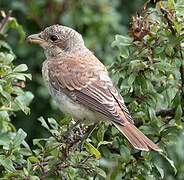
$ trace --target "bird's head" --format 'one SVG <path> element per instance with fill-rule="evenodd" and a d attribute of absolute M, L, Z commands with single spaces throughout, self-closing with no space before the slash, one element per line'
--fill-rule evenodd
<path fill-rule="evenodd" d="M 79 33 L 72 29 L 65 26 L 58 25 L 54 25 L 49 27 L 48 27 L 43 31 L 37 34 L 35 34 L 28 36 L 27 41 L 31 43 L 39 44 L 42 48 L 43 47 L 46 57 L 49 58 L 60 56 L 65 56 L 69 54 L 74 53 L 78 51 L 84 51 L 86 48 L 84 44 L 84 42 L 81 35 Z"/>

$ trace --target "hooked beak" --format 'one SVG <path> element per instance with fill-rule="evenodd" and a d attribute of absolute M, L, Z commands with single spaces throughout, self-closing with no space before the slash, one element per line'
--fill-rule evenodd
<path fill-rule="evenodd" d="M 45 40 L 40 37 L 40 34 L 34 34 L 29 36 L 28 36 L 26 40 L 30 43 L 41 44 L 45 42 Z"/>

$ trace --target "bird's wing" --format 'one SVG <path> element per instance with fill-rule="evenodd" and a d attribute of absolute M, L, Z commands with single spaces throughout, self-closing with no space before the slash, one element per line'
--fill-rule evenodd
<path fill-rule="evenodd" d="M 93 111 L 96 111 L 104 115 L 109 118 L 113 121 L 123 125 L 128 122 L 134 123 L 127 109 L 121 96 L 118 92 L 114 87 L 109 77 L 106 69 L 100 61 L 98 61 L 91 53 L 91 56 L 80 55 L 67 57 L 61 57 L 57 59 L 48 61 L 47 66 L 48 66 L 49 80 L 52 86 L 57 90 L 63 92 L 72 99 L 77 102 L 86 106 Z"/>

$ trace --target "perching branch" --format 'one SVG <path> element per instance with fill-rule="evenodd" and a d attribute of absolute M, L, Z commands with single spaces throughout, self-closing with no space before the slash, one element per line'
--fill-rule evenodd
<path fill-rule="evenodd" d="M 175 108 L 167 109 L 160 109 L 156 111 L 156 116 L 160 116 L 164 117 L 169 116 L 174 116 L 175 114 L 176 108 L 174 107 Z"/>
<path fill-rule="evenodd" d="M 58 158 L 59 160 L 59 162 L 53 167 L 50 170 L 43 172 L 41 178 L 40 176 L 40 180 L 44 180 L 47 177 L 55 173 L 59 170 L 62 170 L 69 167 L 84 169 L 88 174 L 92 173 L 94 174 L 94 178 L 92 179 L 96 180 L 95 179 L 97 175 L 97 174 L 94 169 L 91 169 L 91 168 L 87 166 L 87 163 L 90 158 L 94 158 L 94 156 L 92 155 L 88 156 L 85 160 L 81 162 L 82 163 L 78 165 L 72 164 L 66 164 L 66 160 L 69 156 L 72 151 L 73 147 L 82 139 L 78 137 L 80 136 L 75 135 L 72 137 L 72 141 L 70 138 L 64 138 L 66 136 L 62 135 L 61 137 L 64 137 L 62 138 L 61 138 L 52 134 L 56 139 L 59 142 L 63 144 L 62 148 L 61 149 L 62 156 Z M 47 165 L 46 163 L 45 165 Z"/>
<path fill-rule="evenodd" d="M 169 117 L 174 117 L 175 116 L 176 108 L 174 107 L 170 109 L 162 109 L 156 110 L 155 114 L 157 115 L 155 116 L 168 117 L 167 120 L 168 123 L 172 118 Z M 143 121 L 139 120 L 140 121 L 135 121 L 135 125 L 138 127 L 142 126 L 143 125 Z"/>

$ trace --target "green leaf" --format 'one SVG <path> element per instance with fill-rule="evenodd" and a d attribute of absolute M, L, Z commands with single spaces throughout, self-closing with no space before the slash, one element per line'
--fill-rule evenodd
<path fill-rule="evenodd" d="M 114 142 L 110 141 L 111 142 L 107 141 L 101 141 L 98 143 L 98 147 L 96 148 L 98 148 L 102 145 L 112 144 Z"/>
<path fill-rule="evenodd" d="M 174 0 L 168 0 L 168 8 L 172 10 L 175 9 L 175 5 Z"/>
<path fill-rule="evenodd" d="M 167 156 L 164 156 L 165 158 L 173 168 L 174 170 L 175 176 L 177 172 L 177 170 L 174 164 L 174 161 L 170 160 Z"/>
<path fill-rule="evenodd" d="M 174 52 L 173 48 L 173 44 L 167 44 L 167 46 L 165 50 L 165 51 L 168 56 L 172 56 L 173 52 Z"/>
<path fill-rule="evenodd" d="M 156 119 L 156 116 L 155 111 L 152 107 L 148 107 L 149 116 L 151 120 L 152 121 Z"/>
<path fill-rule="evenodd" d="M 160 174 L 162 179 L 164 178 L 164 171 L 161 167 L 156 164 L 155 165 L 156 168 Z"/>
<path fill-rule="evenodd" d="M 18 107 L 20 107 L 21 110 L 26 114 L 30 113 L 30 109 L 27 107 L 30 103 L 34 97 L 32 93 L 28 91 L 26 92 L 25 93 L 21 95 L 16 97 L 14 101 L 16 105 L 17 103 Z"/>
<path fill-rule="evenodd" d="M 34 156 L 31 156 L 28 158 L 31 163 L 34 163 L 39 162 L 38 158 Z"/>
<path fill-rule="evenodd" d="M 148 90 L 149 84 L 148 86 L 148 81 L 143 74 L 140 74 L 136 79 L 141 85 L 142 89 L 145 91 L 147 88 Z"/>
<path fill-rule="evenodd" d="M 173 100 L 173 102 L 172 106 L 175 107 L 179 106 L 181 103 L 181 97 L 179 91 L 178 91 L 175 96 Z"/>
<path fill-rule="evenodd" d="M 72 117 L 69 115 L 65 115 L 67 116 L 60 121 L 60 125 L 64 125 L 69 123 L 70 122 Z"/>
<path fill-rule="evenodd" d="M 17 133 L 16 134 L 16 135 L 13 140 L 13 144 L 15 147 L 19 147 L 20 145 L 21 143 L 22 145 L 23 140 L 26 138 L 27 134 L 21 129 L 19 129 Z"/>
<path fill-rule="evenodd" d="M 120 44 L 124 46 L 130 46 L 131 44 L 132 39 L 130 37 L 126 36 L 119 35 L 115 35 L 115 40 L 112 44 L 112 47 L 117 46 Z"/>
<path fill-rule="evenodd" d="M 28 70 L 28 68 L 26 64 L 21 64 L 17 66 L 16 66 L 13 71 L 14 72 L 23 72 Z"/>
<path fill-rule="evenodd" d="M 7 54 L 5 58 L 5 62 L 8 64 L 12 62 L 14 59 L 16 57 L 11 54 Z"/>
<path fill-rule="evenodd" d="M 120 56 L 124 58 L 128 58 L 129 56 L 129 50 L 128 46 L 132 45 L 131 44 L 130 41 L 131 43 L 131 39 L 128 37 L 126 37 L 121 35 L 117 35 L 115 36 L 115 40 L 112 44 L 112 48 L 113 47 L 117 46 L 120 50 Z"/>
<path fill-rule="evenodd" d="M 22 147 L 19 151 L 19 153 L 23 155 L 24 156 L 28 156 L 32 155 L 32 153 L 29 149 L 23 148 Z"/>
<path fill-rule="evenodd" d="M 12 50 L 12 49 L 9 44 L 4 41 L 0 40 L 0 48 L 4 47 L 3 48 L 7 50 L 5 51 L 9 53 L 7 55 L 10 53 L 14 58 L 12 59 L 13 58 L 9 57 L 8 58 L 6 57 L 4 56 L 6 54 L 3 53 L 0 53 L 0 59 L 3 57 L 3 55 L 5 59 L 6 58 L 8 59 L 5 60 L 13 62 L 12 61 L 15 59 L 16 56 L 15 55 Z M 7 62 L 9 63 L 11 62 Z"/>
<path fill-rule="evenodd" d="M 136 75 L 132 73 L 132 75 L 131 73 L 128 79 L 128 85 L 131 86 L 135 80 L 136 76 Z"/>
<path fill-rule="evenodd" d="M 0 145 L 4 146 L 9 147 L 9 145 L 11 141 L 11 137 L 7 134 L 0 134 Z M 8 149 L 7 147 L 6 149 Z M 3 148 L 4 150 L 4 147 Z"/>
<path fill-rule="evenodd" d="M 181 104 L 179 105 L 177 106 L 179 107 L 177 107 L 174 119 L 175 119 L 177 124 L 180 126 L 182 122 L 181 118 L 182 118 L 183 111 L 182 110 Z"/>
<path fill-rule="evenodd" d="M 28 176 L 29 174 L 29 173 L 25 167 L 23 169 L 25 175 Z"/>
<path fill-rule="evenodd" d="M 112 126 L 111 130 L 112 136 L 117 135 L 119 133 L 118 129 L 113 126 Z"/>
<path fill-rule="evenodd" d="M 101 157 L 101 156 L 100 152 L 91 144 L 87 141 L 85 141 L 85 143 L 87 146 L 90 152 L 95 155 L 97 160 Z"/>
<path fill-rule="evenodd" d="M 127 146 L 121 145 L 120 149 L 120 153 L 123 160 L 124 160 L 128 163 L 129 162 L 131 158 L 130 154 L 130 150 L 126 147 Z"/>
<path fill-rule="evenodd" d="M 56 120 L 52 118 L 48 118 L 48 121 L 50 125 L 53 129 L 58 130 L 59 126 L 59 125 Z"/>
<path fill-rule="evenodd" d="M 23 74 L 24 76 L 30 80 L 32 80 L 32 75 L 30 74 Z"/>
<path fill-rule="evenodd" d="M 24 74 L 15 72 L 13 73 L 8 75 L 9 79 L 10 78 L 19 80 L 26 81 L 26 76 Z"/>
<path fill-rule="evenodd" d="M 7 171 L 12 172 L 16 172 L 15 167 L 14 169 L 13 163 L 10 159 L 10 158 L 3 155 L 0 155 L 0 165 L 2 165 Z"/>
<path fill-rule="evenodd" d="M 30 176 L 30 180 L 39 180 L 41 179 L 37 176 Z"/>
<path fill-rule="evenodd" d="M 27 162 L 27 167 L 29 173 L 33 168 L 31 163 L 28 157 Z"/>
<path fill-rule="evenodd" d="M 174 126 L 170 126 L 165 128 L 160 132 L 162 133 L 160 133 L 162 137 L 167 137 L 168 134 L 177 134 L 178 130 L 179 131 L 178 127 Z"/>
<path fill-rule="evenodd" d="M 104 124 L 101 124 L 101 125 L 97 132 L 97 137 L 98 141 L 104 141 L 104 137 L 105 129 Z"/>
<path fill-rule="evenodd" d="M 19 178 L 20 176 L 19 177 L 20 173 L 18 172 L 13 172 L 15 173 L 10 172 L 8 173 L 6 173 L 6 176 L 5 174 L 4 179 L 9 179 L 7 180 L 12 179 Z"/>
<path fill-rule="evenodd" d="M 95 170 L 97 173 L 98 174 L 104 178 L 106 178 L 106 174 L 105 171 L 97 167 L 95 167 Z"/>
<path fill-rule="evenodd" d="M 170 70 L 172 70 L 172 68 L 171 64 L 168 63 L 163 61 L 164 62 L 158 62 L 153 64 L 152 67 L 155 67 L 153 68 L 157 69 L 161 71 L 165 71 L 165 69 Z"/>
<path fill-rule="evenodd" d="M 37 119 L 41 122 L 41 125 L 45 128 L 50 131 L 50 129 L 43 117 L 41 117 Z"/>
<path fill-rule="evenodd" d="M 13 88 L 13 94 L 15 94 L 19 96 L 20 95 L 24 94 L 24 92 L 22 88 L 15 86 L 11 87 Z"/>
<path fill-rule="evenodd" d="M 159 54 L 163 52 L 165 48 L 166 47 L 157 47 L 153 50 L 153 54 Z"/>
<path fill-rule="evenodd" d="M 19 108 L 26 114 L 30 113 L 30 109 L 24 104 L 23 103 L 23 102 L 18 99 L 20 98 L 16 98 L 14 101 L 16 105 L 18 105 Z M 19 110 L 19 109 L 18 108 L 18 110 Z"/>
<path fill-rule="evenodd" d="M 25 148 L 31 152 L 31 150 L 28 143 L 25 141 L 23 141 L 22 144 Z"/>
<path fill-rule="evenodd" d="M 7 92 L 3 90 L 1 93 L 3 97 L 5 97 L 10 103 L 11 99 L 11 95 Z"/>
<path fill-rule="evenodd" d="M 33 145 L 37 145 L 42 151 L 44 148 L 40 142 L 41 141 L 48 141 L 48 139 L 47 138 L 44 138 L 40 139 L 33 139 Z M 35 149 L 34 151 L 36 151 Z"/>

